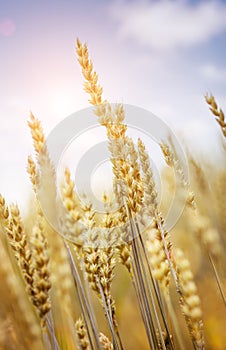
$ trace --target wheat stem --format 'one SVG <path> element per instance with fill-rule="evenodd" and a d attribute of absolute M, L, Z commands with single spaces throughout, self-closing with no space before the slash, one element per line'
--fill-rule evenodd
<path fill-rule="evenodd" d="M 226 299 L 223 288 L 222 284 L 220 280 L 219 273 L 218 275 L 217 269 L 214 262 L 212 257 L 210 253 L 209 252 L 208 256 L 213 269 L 214 273 L 217 283 L 220 293 L 221 296 L 225 306 L 226 306 Z"/>
<path fill-rule="evenodd" d="M 94 318 L 91 312 L 91 307 L 90 309 L 89 303 L 85 295 L 81 281 L 78 271 L 73 258 L 72 255 L 69 245 L 65 241 L 65 246 L 67 251 L 70 264 L 73 278 L 78 297 L 84 321 L 86 325 L 87 330 L 90 343 L 92 349 L 94 350 L 96 344 L 97 350 L 101 350 L 100 345 L 97 328 L 95 324 Z M 93 342 L 89 329 L 88 324 L 88 320 L 93 333 L 94 343 Z M 86 313 L 88 317 L 87 321 Z"/>

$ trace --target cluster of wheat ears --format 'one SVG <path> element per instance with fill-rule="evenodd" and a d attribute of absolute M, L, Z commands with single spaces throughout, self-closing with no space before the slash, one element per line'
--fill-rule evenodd
<path fill-rule="evenodd" d="M 175 149 L 171 141 L 166 139 L 160 146 L 166 162 L 165 175 L 168 191 L 173 191 L 172 174 L 176 172 L 180 181 L 178 186 L 188 189 L 185 208 L 182 219 L 174 230 L 178 237 L 186 236 L 175 241 L 174 232 L 167 232 L 164 216 L 160 207 L 157 189 L 148 151 L 140 138 L 136 143 L 128 135 L 123 105 L 118 104 L 113 107 L 103 96 L 103 90 L 98 81 L 98 76 L 89 57 L 87 46 L 77 40 L 76 52 L 85 82 L 84 86 L 100 124 L 106 128 L 113 171 L 113 196 L 102 195 L 106 213 L 98 214 L 87 196 L 82 202 L 76 194 L 75 185 L 67 167 L 59 191 L 63 209 L 59 214 L 55 170 L 49 155 L 41 123 L 31 114 L 28 124 L 34 144 L 35 158 L 28 157 L 27 169 L 34 192 L 33 205 L 29 211 L 29 217 L 22 220 L 17 204 L 8 204 L 0 194 L 0 276 L 1 280 L 0 295 L 0 349 L 34 349 L 69 349 L 160 349 L 225 349 L 216 333 L 216 322 L 220 320 L 220 315 L 213 316 L 212 333 L 209 318 L 205 326 L 205 308 L 219 298 L 220 308 L 224 312 L 225 303 L 224 288 L 223 254 L 225 245 L 226 211 L 225 187 L 226 169 L 225 165 L 211 169 L 208 180 L 206 170 L 188 153 L 188 157 L 193 181 L 193 185 L 186 180 Z M 226 123 L 223 111 L 219 108 L 211 94 L 206 100 L 222 131 L 222 152 L 226 157 Z M 40 193 L 44 194 L 45 206 L 49 206 L 62 236 L 49 226 L 39 198 Z M 126 310 L 117 291 L 123 289 L 124 282 L 131 297 Z M 209 279 L 204 291 L 194 276 L 194 268 L 201 280 L 204 273 Z M 113 200 L 118 206 L 117 211 L 111 210 Z M 189 251 L 196 264 L 188 262 Z M 213 293 L 208 293 L 211 284 Z M 184 238 L 186 243 L 179 244 Z"/>

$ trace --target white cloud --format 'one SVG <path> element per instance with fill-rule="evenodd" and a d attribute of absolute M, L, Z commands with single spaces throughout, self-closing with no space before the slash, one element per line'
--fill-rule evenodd
<path fill-rule="evenodd" d="M 215 82 L 225 82 L 226 78 L 226 69 L 224 68 L 219 68 L 213 64 L 211 63 L 205 63 L 207 64 L 203 64 L 199 69 L 199 71 L 202 77 L 205 79 Z"/>
<path fill-rule="evenodd" d="M 154 50 L 172 50 L 180 48 L 185 48 L 205 42 L 212 38 L 226 29 L 226 5 L 218 1 L 204 1 L 196 4 L 192 4 L 185 0 L 177 0 L 173 1 L 169 0 L 150 1 L 144 0 L 145 1 L 116 2 L 112 8 L 112 15 L 117 20 L 118 24 L 119 35 L 124 39 L 133 39 L 141 44 Z"/>

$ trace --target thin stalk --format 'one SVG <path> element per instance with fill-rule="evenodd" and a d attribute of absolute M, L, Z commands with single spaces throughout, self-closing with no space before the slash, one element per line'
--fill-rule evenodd
<path fill-rule="evenodd" d="M 139 298 L 141 302 L 143 312 L 145 316 L 146 324 L 146 329 L 147 335 L 150 340 L 150 347 L 151 349 L 155 349 L 155 344 L 154 340 L 156 336 L 155 334 L 155 330 L 152 319 L 148 313 L 147 306 L 146 297 L 144 293 L 144 287 L 142 286 L 141 279 L 141 275 L 137 267 L 137 258 L 135 254 L 134 253 L 134 247 L 132 246 L 133 250 L 134 260 L 133 265 L 134 275 L 136 279 L 136 284 L 139 295 Z M 131 244 L 133 245 L 135 243 Z"/>
<path fill-rule="evenodd" d="M 157 285 L 157 284 L 152 275 L 150 264 L 148 259 L 147 254 L 145 247 L 140 231 L 138 224 L 137 222 L 136 225 L 137 230 L 140 240 L 144 255 L 148 270 L 151 280 L 152 285 L 155 293 L 159 308 L 162 318 L 169 341 L 170 348 L 173 350 L 174 348 L 174 346 L 171 339 L 170 334 L 169 328 L 167 323 L 165 309 L 164 311 L 164 306 L 161 294 Z M 150 289 L 150 293 L 152 293 L 151 291 Z"/>
<path fill-rule="evenodd" d="M 183 339 L 182 341 L 181 332 L 178 330 L 180 329 L 178 325 L 178 321 L 173 307 L 170 299 L 168 299 L 167 305 L 168 311 L 169 309 L 170 316 L 174 325 L 174 329 L 177 339 L 180 349 L 181 350 L 186 350 L 184 343 Z"/>
<path fill-rule="evenodd" d="M 226 300 L 223 289 L 220 279 L 219 275 L 216 268 L 215 264 L 212 257 L 210 253 L 208 253 L 208 256 L 213 269 L 214 273 L 218 286 L 221 296 L 225 306 L 226 306 Z"/>
<path fill-rule="evenodd" d="M 147 320 L 147 323 L 152 336 L 152 339 L 154 343 L 154 345 L 157 344 L 157 340 L 155 332 L 155 329 L 149 305 L 147 298 L 146 291 L 144 286 L 143 279 L 140 268 L 136 250 L 136 245 L 134 241 L 133 246 L 133 251 L 135 263 L 136 272 L 137 276 L 137 283 L 140 289 L 140 294 L 143 306 Z"/>
<path fill-rule="evenodd" d="M 87 319 L 86 314 L 87 313 L 95 342 L 96 344 L 96 349 L 101 350 L 97 328 L 94 322 L 94 319 L 87 299 L 84 292 L 80 277 L 73 259 L 68 243 L 64 242 L 68 255 L 71 268 L 74 282 L 78 297 L 85 324 L 86 324 L 87 332 L 92 350 L 96 350 L 90 333 Z"/>
<path fill-rule="evenodd" d="M 138 301 L 141 313 L 142 318 L 144 323 L 145 328 L 149 343 L 150 349 L 154 349 L 154 345 L 153 340 L 151 336 L 151 332 L 147 317 L 146 312 L 141 295 L 141 291 L 139 289 L 139 285 L 137 279 L 136 273 L 134 268 L 133 267 L 134 273 L 134 277 L 132 281 L 136 294 Z M 133 261 L 133 265 L 134 267 L 134 263 Z"/>
<path fill-rule="evenodd" d="M 49 316 L 46 316 L 46 322 L 49 333 L 51 338 L 50 339 L 51 346 L 53 350 L 60 350 L 60 348 L 55 335 L 53 324 L 52 320 L 51 315 L 47 315 Z"/>
<path fill-rule="evenodd" d="M 170 270 L 174 281 L 177 293 L 179 297 L 179 301 L 181 304 L 181 300 L 183 300 L 183 297 L 180 290 L 179 286 L 176 272 L 173 266 L 173 265 L 169 252 L 165 238 L 164 229 L 158 217 L 157 212 L 156 214 L 156 218 L 159 230 L 160 230 L 162 241 L 163 241 L 164 249 L 167 259 L 169 263 Z M 194 348 L 196 350 L 196 347 L 193 341 L 193 338 L 191 334 L 190 334 Z M 185 319 L 187 318 L 185 315 Z M 186 322 L 187 324 L 187 321 Z M 188 328 L 189 330 L 189 327 Z M 190 330 L 189 331 L 190 333 Z"/>
<path fill-rule="evenodd" d="M 111 332 L 113 343 L 114 350 L 119 350 L 119 345 L 118 347 L 117 339 L 115 333 L 113 324 L 111 315 L 110 315 L 107 303 L 106 302 L 106 298 L 103 291 L 100 281 L 97 278 L 97 284 L 98 282 L 99 289 L 101 296 L 104 307 L 104 308 L 106 315 L 109 326 Z"/>
<path fill-rule="evenodd" d="M 134 225 L 129 208 L 127 208 L 129 216 L 131 229 L 132 237 L 132 246 L 134 258 L 135 265 L 139 282 L 139 283 L 141 290 L 141 294 L 144 301 L 144 305 L 147 315 L 148 320 L 152 334 L 152 335 L 154 342 L 154 349 L 158 349 L 159 348 L 154 325 L 147 296 L 146 290 L 143 278 L 142 270 L 140 264 L 138 253 L 138 248 L 136 244 L 135 232 Z"/>
<path fill-rule="evenodd" d="M 121 338 L 118 328 L 114 326 L 112 315 L 112 311 L 110 301 L 108 298 L 108 304 L 109 312 L 114 328 L 119 342 L 120 348 L 121 350 L 125 350 L 124 349 Z"/>
<path fill-rule="evenodd" d="M 151 302 L 155 318 L 157 325 L 157 329 L 158 329 L 161 342 L 161 343 L 163 350 L 166 350 L 165 343 L 162 332 L 162 330 L 158 316 L 156 308 L 155 302 L 152 291 L 150 287 L 146 272 L 146 270 L 143 262 L 143 258 L 140 251 L 139 244 L 138 242 L 137 247 L 139 249 L 137 249 L 139 257 L 139 261 L 141 262 L 141 266 L 143 273 L 144 279 L 146 283 L 147 289 Z M 140 232 L 137 226 L 138 225 L 135 225 L 139 238 L 142 244 L 142 238 L 140 234 Z M 144 246 L 143 247 L 145 250 Z"/>
<path fill-rule="evenodd" d="M 49 330 L 45 330 L 47 331 L 43 332 L 42 337 L 43 335 L 43 342 L 46 350 L 52 350 L 52 345 L 50 339 Z"/>
<path fill-rule="evenodd" d="M 94 307 L 93 306 L 91 294 L 89 284 L 87 279 L 86 276 L 84 268 L 84 263 L 82 266 L 82 270 L 83 276 L 85 287 L 86 296 L 88 303 L 90 311 L 91 315 L 92 314 L 94 322 L 95 327 L 97 330 L 97 321 L 95 315 Z M 99 337 L 98 338 L 99 340 Z"/>

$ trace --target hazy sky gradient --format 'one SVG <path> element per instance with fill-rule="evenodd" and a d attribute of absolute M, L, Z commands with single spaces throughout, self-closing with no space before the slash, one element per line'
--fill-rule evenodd
<path fill-rule="evenodd" d="M 88 106 L 87 97 L 82 89 L 82 78 L 75 54 L 75 40 L 77 36 L 88 43 L 90 53 L 104 89 L 105 97 L 112 101 L 134 104 L 148 109 L 163 119 L 189 140 L 202 139 L 207 136 L 209 148 L 214 150 L 215 137 L 211 143 L 212 132 L 217 128 L 204 103 L 203 96 L 208 91 L 215 94 L 222 107 L 226 109 L 226 1 L 137 1 L 114 1 L 98 0 L 82 1 L 68 0 L 40 1 L 10 0 L 0 3 L 0 111 L 1 125 L 0 132 L 1 154 L 0 191 L 9 200 L 23 201 L 23 193 L 27 191 L 29 183 L 25 168 L 27 157 L 32 151 L 32 145 L 27 124 L 30 109 L 41 120 L 47 133 L 61 120 L 71 113 Z"/>

